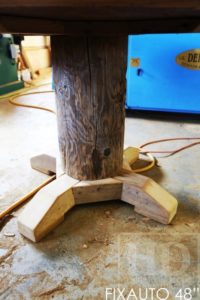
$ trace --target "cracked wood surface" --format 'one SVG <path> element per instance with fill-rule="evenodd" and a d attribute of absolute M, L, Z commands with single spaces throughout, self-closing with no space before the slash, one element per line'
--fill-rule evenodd
<path fill-rule="evenodd" d="M 122 168 L 123 152 L 125 107 L 124 106 L 126 59 L 127 37 L 82 37 L 54 36 L 52 39 L 53 69 L 57 100 L 57 114 L 59 143 L 63 167 L 64 171 L 71 177 L 81 180 L 88 180 L 99 179 L 116 176 Z"/>

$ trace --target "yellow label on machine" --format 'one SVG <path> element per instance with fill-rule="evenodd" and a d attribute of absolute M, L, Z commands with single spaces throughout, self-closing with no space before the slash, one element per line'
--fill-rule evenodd
<path fill-rule="evenodd" d="M 200 70 L 200 49 L 192 49 L 194 50 L 190 50 L 183 52 L 176 56 L 176 63 L 181 66 L 189 69 L 196 70 Z"/>
<path fill-rule="evenodd" d="M 140 59 L 138 58 L 131 58 L 130 63 L 131 66 L 134 67 L 139 67 L 140 65 Z"/>

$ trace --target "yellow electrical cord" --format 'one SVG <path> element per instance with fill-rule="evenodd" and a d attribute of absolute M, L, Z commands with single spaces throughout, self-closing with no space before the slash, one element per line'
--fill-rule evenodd
<path fill-rule="evenodd" d="M 42 106 L 30 105 L 17 102 L 16 100 L 19 96 L 23 96 L 35 94 L 47 93 L 54 92 L 51 90 L 47 91 L 33 92 L 12 96 L 9 100 L 8 98 L 9 103 L 10 103 L 17 106 L 32 108 L 37 109 L 48 111 L 53 113 L 55 114 L 57 113 L 53 110 Z"/>
<path fill-rule="evenodd" d="M 56 179 L 56 175 L 53 175 L 47 179 L 41 184 L 35 188 L 27 194 L 12 204 L 6 209 L 4 211 L 0 212 L 0 220 L 6 216 L 6 215 L 10 214 L 13 210 L 21 205 L 26 202 L 29 198 L 33 196 L 41 189 L 52 181 Z"/>
<path fill-rule="evenodd" d="M 27 91 L 29 91 L 38 87 L 40 87 L 45 86 L 50 84 L 50 82 L 46 82 L 48 83 L 39 84 L 39 85 L 37 84 L 33 85 L 35 84 L 30 84 L 30 86 L 28 87 L 26 87 L 17 91 L 11 92 L 5 95 L 0 96 L 0 100 L 5 100 L 9 98 L 10 97 L 14 96 L 19 95 L 19 96 L 24 94 Z"/>
<path fill-rule="evenodd" d="M 51 83 L 49 82 L 47 83 L 46 83 L 38 85 L 39 84 L 29 86 L 14 92 L 7 94 L 5 95 L 7 96 L 0 96 L 0 100 L 3 100 L 8 99 L 9 103 L 14 105 L 17 106 L 26 107 L 30 108 L 39 109 L 51 112 L 55 114 L 55 111 L 51 109 L 41 106 L 31 105 L 20 103 L 16 101 L 17 98 L 23 96 L 37 94 L 55 92 L 52 90 L 29 92 L 29 91 L 33 90 L 36 88 L 48 85 Z"/>

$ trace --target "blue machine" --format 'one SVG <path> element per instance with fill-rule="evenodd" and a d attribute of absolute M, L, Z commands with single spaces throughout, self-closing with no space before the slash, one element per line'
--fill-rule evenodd
<path fill-rule="evenodd" d="M 141 110 L 168 111 L 190 113 L 200 113 L 200 34 L 195 33 L 189 34 L 154 34 L 129 36 L 128 47 L 127 91 L 126 100 L 126 108 Z M 192 51 L 187 56 L 182 55 L 179 61 L 183 62 L 182 66 L 176 62 L 178 56 L 190 50 Z M 194 49 L 197 53 L 193 55 Z M 187 68 L 187 61 L 190 68 Z"/>

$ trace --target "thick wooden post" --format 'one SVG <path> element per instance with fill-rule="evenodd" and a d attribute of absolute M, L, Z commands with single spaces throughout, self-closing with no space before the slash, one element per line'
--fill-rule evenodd
<path fill-rule="evenodd" d="M 83 180 L 91 180 L 117 176 L 122 167 L 123 156 L 124 124 L 125 110 L 124 105 L 126 81 L 125 81 L 127 50 L 127 37 L 114 37 L 110 36 L 106 37 L 94 36 L 89 37 L 83 36 L 52 36 L 53 71 L 57 101 L 57 112 L 59 143 L 63 168 L 66 174 L 76 179 Z"/>

